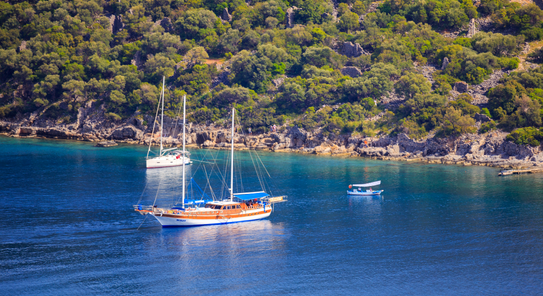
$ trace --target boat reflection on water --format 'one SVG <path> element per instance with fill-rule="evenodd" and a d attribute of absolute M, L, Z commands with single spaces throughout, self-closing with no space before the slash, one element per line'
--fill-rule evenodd
<path fill-rule="evenodd" d="M 200 227 L 176 228 L 161 228 L 159 232 L 145 241 L 145 251 L 151 259 L 147 268 L 150 272 L 159 272 L 164 276 L 165 282 L 176 287 L 180 291 L 184 291 L 188 279 L 198 279 L 204 281 L 221 281 L 213 275 L 220 274 L 227 281 L 234 279 L 246 278 L 250 282 L 255 268 L 271 273 L 282 269 L 289 263 L 287 259 L 288 247 L 287 242 L 289 235 L 282 223 L 273 223 L 267 219 L 257 221 Z M 261 276 L 260 272 L 253 282 L 257 283 Z M 207 291 L 220 292 L 211 287 Z M 158 228 L 153 227 L 153 231 Z M 152 230 L 148 228 L 144 231 Z"/>
<path fill-rule="evenodd" d="M 356 211 L 361 213 L 368 217 L 372 215 L 380 215 L 382 211 L 382 205 L 384 201 L 384 195 L 372 196 L 354 196 L 348 195 L 349 208 Z"/>
<path fill-rule="evenodd" d="M 282 248 L 284 241 L 284 227 L 280 224 L 274 224 L 268 220 L 258 220 L 249 222 L 207 226 L 205 227 L 196 227 L 184 228 L 180 231 L 174 228 L 172 231 L 164 230 L 165 235 L 169 235 L 170 231 L 174 235 L 175 245 L 195 247 L 217 245 L 223 253 L 226 250 L 235 250 L 257 244 L 262 247 L 271 249 Z"/>
<path fill-rule="evenodd" d="M 159 170 L 145 170 L 146 178 L 146 182 L 148 186 L 157 186 L 161 183 L 160 187 L 165 186 L 171 187 L 176 186 L 180 187 L 181 185 L 182 172 L 183 170 L 182 166 L 175 167 L 171 167 L 163 168 Z M 185 166 L 186 174 L 191 174 L 191 170 L 192 166 Z"/>

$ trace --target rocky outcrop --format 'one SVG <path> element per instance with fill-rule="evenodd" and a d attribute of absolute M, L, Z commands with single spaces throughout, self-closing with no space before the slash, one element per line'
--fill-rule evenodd
<path fill-rule="evenodd" d="M 120 31 L 124 29 L 125 25 L 122 20 L 122 16 L 120 15 L 109 15 L 109 21 L 110 25 L 109 30 L 111 33 L 115 34 Z"/>
<path fill-rule="evenodd" d="M 98 143 L 94 146 L 97 147 L 104 147 L 104 148 L 116 146 L 119 145 L 114 141 L 103 141 Z"/>
<path fill-rule="evenodd" d="M 357 43 L 353 44 L 352 42 L 344 42 L 341 51 L 342 54 L 347 56 L 350 57 L 357 57 L 361 55 L 369 55 L 362 47 L 361 45 Z"/>
<path fill-rule="evenodd" d="M 143 61 L 141 55 L 141 51 L 137 51 L 132 60 L 131 59 L 131 64 L 136 66 L 138 69 L 138 71 L 142 71 L 143 69 Z"/>
<path fill-rule="evenodd" d="M 532 166 L 543 166 L 543 153 L 540 147 L 526 147 L 505 141 L 506 133 L 493 132 L 482 135 L 478 134 L 470 134 L 455 138 L 439 138 L 431 137 L 421 140 L 414 140 L 404 134 L 374 138 L 346 135 L 325 135 L 319 131 L 309 132 L 299 128 L 283 126 L 277 132 L 249 135 L 237 134 L 234 138 L 235 149 L 248 149 L 267 150 L 277 152 L 291 152 L 343 156 L 358 156 L 384 159 L 468 165 L 481 165 L 514 168 Z M 135 144 L 158 145 L 160 131 L 162 131 L 164 146 L 180 146 L 182 139 L 182 126 L 179 121 L 165 116 L 163 126 L 156 124 L 153 131 L 153 117 L 138 115 L 120 122 L 110 122 L 105 116 L 104 106 L 96 106 L 89 102 L 79 109 L 77 120 L 71 123 L 59 124 L 49 119 L 43 119 L 38 116 L 31 121 L 27 119 L 12 122 L 0 121 L 0 133 L 17 137 L 37 137 L 80 140 L 98 142 L 107 140 Z M 186 142 L 188 146 L 218 149 L 229 149 L 231 136 L 229 129 L 222 126 L 186 124 Z M 474 117 L 481 123 L 491 121 L 486 115 L 478 114 Z"/>
<path fill-rule="evenodd" d="M 121 140 L 126 139 L 141 138 L 143 131 L 139 130 L 132 125 L 128 125 L 126 126 L 120 127 L 114 130 L 108 138 L 112 139 Z"/>
<path fill-rule="evenodd" d="M 483 123 L 491 121 L 493 119 L 490 119 L 487 115 L 481 114 L 475 114 L 474 118 L 477 122 L 481 122 Z"/>
<path fill-rule="evenodd" d="M 155 22 L 154 26 L 161 26 L 164 30 L 166 32 L 170 32 L 174 30 L 173 23 L 172 23 L 170 18 L 168 17 L 166 17 L 162 19 Z"/>
<path fill-rule="evenodd" d="M 477 29 L 476 22 L 474 18 L 473 17 L 470 21 L 467 35 L 466 36 L 467 38 L 471 38 L 477 33 Z"/>
<path fill-rule="evenodd" d="M 477 105 L 482 106 L 488 103 L 488 97 L 486 97 L 486 93 L 492 88 L 496 87 L 501 79 L 507 74 L 511 72 L 511 71 L 496 70 L 491 74 L 489 78 L 484 81 L 480 84 L 476 85 L 472 85 L 467 92 L 474 98 L 473 104 Z"/>
<path fill-rule="evenodd" d="M 453 89 L 458 92 L 462 93 L 466 93 L 468 90 L 468 84 L 465 82 L 461 81 L 454 83 L 454 87 Z"/>
<path fill-rule="evenodd" d="M 294 6 L 293 7 L 289 7 L 287 10 L 286 15 L 287 24 L 287 28 L 293 28 L 294 26 L 294 22 L 295 10 L 298 10 L 298 8 Z"/>
<path fill-rule="evenodd" d="M 448 58 L 449 57 L 444 57 L 441 68 L 441 70 L 445 70 L 448 65 L 450 62 Z"/>
<path fill-rule="evenodd" d="M 18 52 L 20 52 L 24 50 L 26 50 L 27 42 L 23 40 L 22 42 L 21 40 L 21 44 L 18 48 Z"/>
<path fill-rule="evenodd" d="M 360 76 L 364 73 L 357 67 L 351 66 L 346 66 L 341 69 L 341 74 L 345 76 L 349 76 L 355 78 Z"/>
<path fill-rule="evenodd" d="M 228 8 L 224 8 L 224 9 L 221 15 L 221 18 L 223 21 L 230 22 L 232 21 L 232 15 L 228 12 Z"/>

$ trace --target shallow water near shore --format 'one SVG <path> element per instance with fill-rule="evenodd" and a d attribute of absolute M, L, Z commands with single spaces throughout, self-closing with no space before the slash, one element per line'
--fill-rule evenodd
<path fill-rule="evenodd" d="M 150 195 L 153 184 L 169 176 L 179 177 L 179 169 L 152 173 L 144 168 L 147 147 L 122 145 L 109 148 L 96 148 L 90 143 L 0 137 L 0 295 L 124 294 L 181 295 L 222 294 L 230 295 L 279 294 L 453 295 L 540 295 L 543 290 L 543 174 L 497 177 L 498 169 L 483 167 L 469 167 L 274 153 L 259 153 L 273 179 L 272 188 L 275 194 L 288 195 L 289 203 L 279 204 L 269 219 L 245 223 L 187 228 L 162 228 L 151 216 L 147 219 L 133 211 L 132 206 L 144 195 Z M 378 198 L 346 196 L 347 184 L 382 180 L 383 197 Z M 195 159 L 207 150 L 191 150 Z M 238 152 L 240 158 L 248 160 L 248 152 Z"/>

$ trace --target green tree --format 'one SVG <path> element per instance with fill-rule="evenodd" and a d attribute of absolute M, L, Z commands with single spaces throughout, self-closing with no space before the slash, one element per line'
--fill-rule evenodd
<path fill-rule="evenodd" d="M 476 133 L 475 120 L 467 115 L 462 115 L 462 111 L 456 109 L 452 107 L 448 107 L 445 112 L 441 121 L 440 130 L 445 135 L 452 135 L 456 136 L 467 133 Z"/>
<path fill-rule="evenodd" d="M 186 55 L 185 54 L 184 59 L 187 63 L 187 67 L 192 67 L 197 64 L 203 64 L 209 57 L 208 53 L 207 53 L 203 47 L 197 46 L 188 51 Z"/>
<path fill-rule="evenodd" d="M 271 69 L 272 65 L 271 61 L 267 57 L 254 55 L 244 50 L 232 58 L 232 66 L 231 66 L 233 77 L 232 82 L 236 83 L 240 85 L 254 90 L 259 93 L 261 93 L 265 91 L 270 79 L 271 75 L 269 71 Z"/>
<path fill-rule="evenodd" d="M 397 93 L 406 97 L 406 99 L 411 99 L 420 94 L 421 95 L 429 94 L 431 91 L 431 85 L 429 81 L 423 76 L 419 74 L 412 73 L 408 73 L 400 78 L 400 80 L 396 83 L 395 87 L 396 93 Z"/>
<path fill-rule="evenodd" d="M 359 16 L 356 13 L 352 12 L 347 12 L 341 16 L 339 22 L 338 27 L 341 31 L 348 32 L 356 30 L 360 28 L 359 20 Z"/>

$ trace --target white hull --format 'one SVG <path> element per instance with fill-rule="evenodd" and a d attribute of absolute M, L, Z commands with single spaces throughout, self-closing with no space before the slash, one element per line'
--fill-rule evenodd
<path fill-rule="evenodd" d="M 191 163 L 190 158 L 181 157 L 177 158 L 177 156 L 173 155 L 167 155 L 165 156 L 160 156 L 152 158 L 146 160 L 146 167 L 149 168 L 160 168 L 167 167 L 182 166 L 184 160 L 186 165 Z"/>
<path fill-rule="evenodd" d="M 365 191 L 358 192 L 360 191 L 347 191 L 348 196 L 349 195 L 362 196 L 374 196 L 381 195 L 381 193 L 385 190 L 380 190 L 378 191 L 369 192 Z"/>
<path fill-rule="evenodd" d="M 244 222 L 263 219 L 269 217 L 271 213 L 269 210 L 265 212 L 259 211 L 263 214 L 234 218 L 210 219 L 194 219 L 178 217 L 170 217 L 160 216 L 160 214 L 154 214 L 155 218 L 160 222 L 163 227 L 174 226 L 200 226 L 207 225 L 224 224 L 233 223 Z"/>

